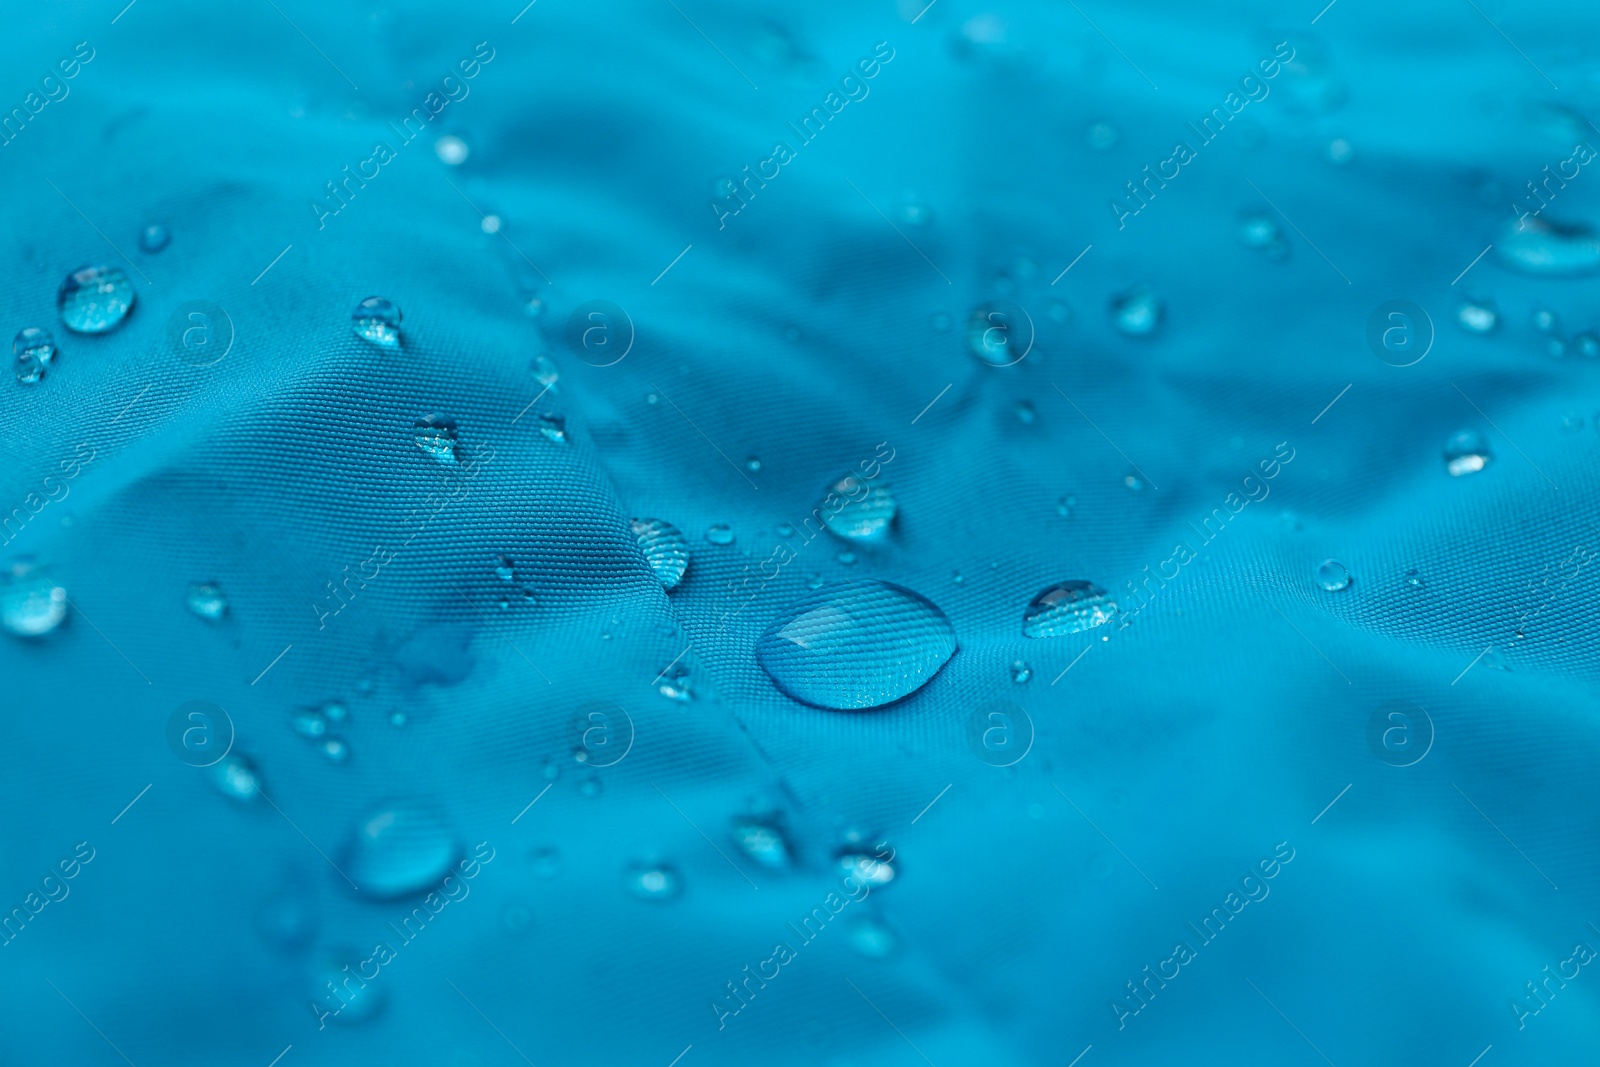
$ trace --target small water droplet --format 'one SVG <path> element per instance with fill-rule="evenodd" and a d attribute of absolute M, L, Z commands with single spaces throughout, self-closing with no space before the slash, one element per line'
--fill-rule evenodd
<path fill-rule="evenodd" d="M 509 555 L 498 555 L 494 569 L 495 575 L 501 580 L 507 582 L 513 581 L 515 576 L 514 562 Z"/>
<path fill-rule="evenodd" d="M 941 669 L 958 648 L 954 628 L 939 607 L 913 591 L 877 581 L 861 581 L 824 588 L 789 606 L 762 634 L 756 644 L 757 661 L 779 689 L 794 699 L 818 707 L 853 710 L 878 707 L 903 698 L 918 690 Z"/>
<path fill-rule="evenodd" d="M 1588 331 L 1575 335 L 1572 341 L 1575 354 L 1587 359 L 1594 359 L 1600 356 L 1600 336 Z"/>
<path fill-rule="evenodd" d="M 1486 439 L 1474 430 L 1462 430 L 1451 436 L 1445 445 L 1444 456 L 1448 472 L 1454 478 L 1483 470 L 1493 459 Z"/>
<path fill-rule="evenodd" d="M 349 748 L 347 743 L 341 739 L 333 738 L 328 738 L 321 743 L 321 751 L 333 763 L 344 763 L 349 758 Z"/>
<path fill-rule="evenodd" d="M 1353 158 L 1355 153 L 1354 145 L 1348 140 L 1342 137 L 1333 139 L 1330 143 L 1328 149 L 1328 155 L 1331 162 L 1340 165 L 1348 164 Z"/>
<path fill-rule="evenodd" d="M 239 802 L 248 802 L 253 800 L 259 790 L 260 782 L 259 774 L 252 761 L 239 753 L 230 753 L 209 768 L 212 783 L 224 796 Z"/>
<path fill-rule="evenodd" d="M 817 508 L 827 529 L 838 536 L 850 540 L 870 543 L 884 540 L 897 511 L 895 498 L 886 486 L 873 484 L 848 473 L 828 487 L 828 492 Z"/>
<path fill-rule="evenodd" d="M 961 584 L 965 581 L 963 575 L 958 571 L 952 571 L 952 582 L 955 584 Z"/>
<path fill-rule="evenodd" d="M 929 225 L 933 220 L 933 211 L 927 203 L 915 198 L 907 198 L 900 203 L 898 211 L 902 223 L 910 226 L 919 227 Z"/>
<path fill-rule="evenodd" d="M 602 786 L 598 778 L 591 776 L 582 781 L 579 786 L 579 791 L 582 796 L 589 798 L 593 798 L 599 796 L 602 791 Z"/>
<path fill-rule="evenodd" d="M 305 738 L 313 740 L 319 739 L 326 735 L 328 728 L 328 723 L 320 710 L 302 708 L 295 711 L 291 717 L 291 726 L 297 734 Z"/>
<path fill-rule="evenodd" d="M 1486 300 L 1471 300 L 1461 304 L 1457 311 L 1457 319 L 1460 326 L 1468 332 L 1476 334 L 1488 334 L 1496 328 L 1498 321 L 1498 313 L 1492 301 Z"/>
<path fill-rule="evenodd" d="M 892 953 L 896 944 L 896 939 L 888 928 L 871 919 L 862 919 L 850 925 L 848 929 L 848 940 L 851 947 L 858 955 L 870 959 L 884 959 Z"/>
<path fill-rule="evenodd" d="M 762 465 L 760 459 L 754 456 L 746 457 L 745 464 L 746 469 L 752 472 L 759 472 Z"/>
<path fill-rule="evenodd" d="M 825 580 L 820 574 L 814 573 L 807 576 L 806 581 L 808 588 L 815 590 L 823 588 L 825 584 Z"/>
<path fill-rule="evenodd" d="M 1068 495 L 1059 498 L 1056 505 L 1056 511 L 1058 515 L 1064 518 L 1071 518 L 1074 513 L 1076 502 L 1075 497 Z"/>
<path fill-rule="evenodd" d="M 845 566 L 853 566 L 857 560 L 856 554 L 847 550 L 839 552 L 836 557 L 837 562 Z"/>
<path fill-rule="evenodd" d="M 370 296 L 360 301 L 352 313 L 352 327 L 357 336 L 381 348 L 396 349 L 400 347 L 400 325 L 402 317 L 400 308 L 387 298 L 379 296 Z"/>
<path fill-rule="evenodd" d="M 1102 588 L 1089 581 L 1069 580 L 1056 583 L 1040 591 L 1030 603 L 1024 613 L 1023 635 L 1031 638 L 1047 638 L 1084 632 L 1111 621 L 1119 609 Z"/>
<path fill-rule="evenodd" d="M 642 899 L 660 902 L 675 898 L 682 892 L 681 879 L 672 867 L 659 864 L 636 864 L 625 871 L 624 882 L 626 890 L 634 896 Z"/>
<path fill-rule="evenodd" d="M 1115 297 L 1110 304 L 1110 312 L 1114 327 L 1124 335 L 1139 337 L 1152 335 L 1161 323 L 1164 316 L 1164 305 L 1150 287 L 1141 285 L 1133 288 Z"/>
<path fill-rule="evenodd" d="M 538 415 L 540 432 L 548 439 L 558 443 L 566 443 L 568 439 L 565 424 L 564 416 L 552 413 L 542 413 Z"/>
<path fill-rule="evenodd" d="M 556 877 L 562 869 L 562 859 L 560 851 L 553 847 L 543 847 L 533 851 L 531 857 L 536 875 L 547 879 Z"/>
<path fill-rule="evenodd" d="M 10 633 L 23 637 L 41 637 L 54 631 L 66 618 L 69 606 L 67 593 L 63 588 L 28 567 L 19 565 L 13 568 L 8 580 L 0 589 L 0 621 Z"/>
<path fill-rule="evenodd" d="M 393 802 L 379 806 L 356 825 L 346 845 L 341 866 L 363 896 L 375 899 L 394 899 L 421 892 L 437 884 L 449 870 L 460 852 L 444 818 L 427 806 L 412 802 Z"/>
<path fill-rule="evenodd" d="M 868 853 L 846 850 L 837 855 L 837 866 L 843 874 L 854 877 L 859 883 L 875 888 L 887 885 L 895 878 L 897 872 L 890 861 Z M 883 851 L 880 846 L 879 853 Z"/>
<path fill-rule="evenodd" d="M 1315 573 L 1316 581 L 1321 588 L 1329 592 L 1336 592 L 1344 590 L 1352 584 L 1352 578 L 1348 569 L 1343 563 L 1335 559 L 1328 559 L 1318 566 Z"/>
<path fill-rule="evenodd" d="M 1032 670 L 1025 661 L 1017 660 L 1012 663 L 1009 670 L 1012 681 L 1017 684 L 1025 684 L 1031 680 Z"/>
<path fill-rule="evenodd" d="M 487 234 L 491 234 L 498 233 L 502 225 L 502 218 L 496 214 L 489 214 L 482 217 L 480 223 L 480 227 L 483 232 Z"/>
<path fill-rule="evenodd" d="M 1146 483 L 1142 478 L 1135 474 L 1129 473 L 1123 478 L 1123 483 L 1126 488 L 1132 491 L 1142 491 L 1145 487 Z"/>
<path fill-rule="evenodd" d="M 125 318 L 135 303 L 135 291 L 129 278 L 120 268 L 105 266 L 87 266 L 77 270 L 67 276 L 58 290 L 57 307 L 64 324 L 74 332 L 92 334 L 108 332 L 118 326 Z"/>
<path fill-rule="evenodd" d="M 969 351 L 982 362 L 994 367 L 1009 367 L 1023 359 L 1032 347 L 1033 328 L 1025 310 L 1012 303 L 1002 301 L 995 303 L 986 303 L 974 307 L 968 317 L 966 335 Z M 999 288 L 1006 292 L 1009 288 L 1009 280 L 1007 286 Z"/>
<path fill-rule="evenodd" d="M 787 841 L 779 826 L 773 821 L 751 817 L 737 820 L 733 828 L 734 839 L 741 851 L 754 862 L 769 869 L 781 869 L 789 866 L 792 860 L 792 853 Z"/>
<path fill-rule="evenodd" d="M 170 241 L 170 233 L 165 225 L 157 224 L 146 225 L 139 235 L 139 245 L 142 251 L 149 254 L 156 254 L 163 250 Z"/>
<path fill-rule="evenodd" d="M 648 393 L 645 399 L 647 403 L 651 405 L 656 405 L 659 401 L 659 396 L 655 393 Z"/>
<path fill-rule="evenodd" d="M 459 462 L 457 430 L 454 420 L 438 414 L 430 414 L 415 422 L 415 444 L 424 452 L 439 462 L 449 465 L 455 465 Z"/>
<path fill-rule="evenodd" d="M 1028 400 L 1022 400 L 1015 404 L 1013 411 L 1016 418 L 1025 425 L 1031 425 L 1035 422 L 1036 414 L 1034 406 Z"/>
<path fill-rule="evenodd" d="M 1097 151 L 1105 151 L 1115 146 L 1119 138 L 1119 132 L 1113 124 L 1105 120 L 1101 120 L 1089 124 L 1085 131 L 1085 139 L 1090 148 Z"/>
<path fill-rule="evenodd" d="M 1047 314 L 1051 320 L 1059 323 L 1067 321 L 1071 314 L 1069 306 L 1060 300 L 1052 300 L 1047 306 Z"/>
<path fill-rule="evenodd" d="M 188 586 L 186 604 L 189 610 L 198 617 L 211 621 L 217 621 L 225 616 L 228 605 L 226 598 L 217 585 L 210 583 L 193 583 Z"/>
<path fill-rule="evenodd" d="M 1554 312 L 1547 308 L 1535 308 L 1530 315 L 1530 323 L 1536 331 L 1547 334 L 1555 333 L 1558 328 L 1558 321 Z"/>
<path fill-rule="evenodd" d="M 1242 217 L 1239 226 L 1239 239 L 1244 246 L 1261 252 L 1270 259 L 1281 260 L 1289 254 L 1290 248 L 1281 227 L 1271 215 L 1252 213 Z"/>
<path fill-rule="evenodd" d="M 532 363 L 532 371 L 534 380 L 542 389 L 553 391 L 559 380 L 559 372 L 554 362 L 544 355 L 540 355 L 535 357 Z"/>
<path fill-rule="evenodd" d="M 1562 339 L 1558 337 L 1548 337 L 1544 343 L 1544 348 L 1545 354 L 1551 358 L 1561 358 L 1566 355 L 1567 347 L 1566 342 Z"/>
<path fill-rule="evenodd" d="M 1417 569 L 1413 568 L 1407 570 L 1405 576 L 1408 585 L 1417 588 L 1422 588 L 1424 585 L 1424 580 Z"/>
<path fill-rule="evenodd" d="M 407 723 L 407 717 L 405 711 L 395 711 L 390 717 L 391 726 L 402 727 Z"/>
<path fill-rule="evenodd" d="M 689 671 L 681 662 L 672 666 L 660 674 L 657 683 L 658 692 L 676 702 L 687 703 L 693 699 L 693 691 Z"/>
<path fill-rule="evenodd" d="M 16 379 L 24 384 L 35 384 L 42 379 L 55 357 L 57 351 L 51 335 L 41 328 L 28 327 L 19 331 L 14 339 L 13 349 L 16 360 Z"/>
<path fill-rule="evenodd" d="M 708 542 L 714 545 L 725 546 L 733 544 L 735 540 L 735 535 L 729 526 L 725 524 L 713 524 L 706 532 L 705 537 Z"/>
<path fill-rule="evenodd" d="M 449 166 L 458 166 L 466 161 L 470 153 L 468 145 L 460 138 L 454 135 L 444 135 L 437 139 L 434 146 L 436 154 L 440 161 Z"/>

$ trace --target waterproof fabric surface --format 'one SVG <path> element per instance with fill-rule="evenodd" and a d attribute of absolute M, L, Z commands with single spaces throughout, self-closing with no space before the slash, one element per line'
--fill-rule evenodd
<path fill-rule="evenodd" d="M 1600 186 L 1574 145 L 1600 146 L 1596 12 L 1583 4 L 1259 4 L 831 3 L 181 4 L 98 0 L 17 11 L 4 38 L 3 323 L 50 329 L 60 350 L 40 383 L 3 382 L 6 595 L 44 574 L 71 598 L 65 622 L 42 638 L 3 636 L 0 1063 L 109 1064 L 761 1064 L 1544 1063 L 1591 1059 L 1600 1027 L 1596 782 L 1597 421 L 1594 281 L 1515 270 L 1511 207 L 1566 226 L 1600 218 Z M 760 635 L 807 596 L 887 581 L 938 605 L 960 647 L 907 698 L 867 710 L 829 710 L 789 698 L 756 660 Z M 89 263 L 123 269 L 137 294 L 126 322 L 98 337 L 69 333 L 54 306 L 60 279 Z M 876 542 L 819 531 L 816 508 L 850 471 L 893 494 L 895 520 Z M 1023 635 L 1033 597 L 1061 581 L 1093 582 L 1118 604 L 1112 623 L 1049 637 Z M 884 692 L 930 673 L 870 617 L 836 684 Z M 675 525 L 691 553 L 681 584 L 665 593 L 628 524 L 641 516 Z M 403 309 L 397 349 L 355 336 L 350 309 L 377 294 Z M 1453 478 L 1443 453 L 1459 430 L 1483 435 L 1488 465 Z M 1007 327 L 1004 367 L 975 357 L 968 319 Z M 417 446 L 425 418 L 454 421 L 453 464 Z M 1129 336 L 1139 317 L 1125 295 L 1144 284 L 1164 309 L 1152 334 Z M 1457 323 L 1463 300 L 1493 300 L 1498 328 L 1480 335 Z M 198 768 L 190 722 L 232 744 L 224 762 Z M 227 611 L 210 620 L 185 605 L 193 584 L 220 588 Z M 1317 571 L 1333 558 L 1352 580 L 1330 592 Z"/>

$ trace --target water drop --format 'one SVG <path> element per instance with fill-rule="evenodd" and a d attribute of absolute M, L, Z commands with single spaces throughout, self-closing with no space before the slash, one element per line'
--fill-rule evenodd
<path fill-rule="evenodd" d="M 559 380 L 559 372 L 557 366 L 546 356 L 540 355 L 535 357 L 532 363 L 533 380 L 545 390 L 554 390 Z"/>
<path fill-rule="evenodd" d="M 439 414 L 430 414 L 415 422 L 415 442 L 418 447 L 437 461 L 449 465 L 458 464 L 457 430 L 455 421 Z"/>
<path fill-rule="evenodd" d="M 727 524 L 713 524 L 706 532 L 705 537 L 708 542 L 714 545 L 725 546 L 733 544 L 736 536 Z"/>
<path fill-rule="evenodd" d="M 839 552 L 836 557 L 837 562 L 844 566 L 853 566 L 857 560 L 856 554 L 847 550 Z"/>
<path fill-rule="evenodd" d="M 231 753 L 207 769 L 211 776 L 212 784 L 225 796 L 238 802 L 250 802 L 260 789 L 260 776 L 252 761 L 237 753 Z"/>
<path fill-rule="evenodd" d="M 1058 515 L 1064 518 L 1069 518 L 1073 516 L 1076 501 L 1074 496 L 1064 496 L 1059 498 L 1056 505 L 1056 511 Z"/>
<path fill-rule="evenodd" d="M 69 606 L 67 593 L 62 587 L 24 566 L 14 567 L 9 579 L 0 589 L 0 621 L 10 633 L 23 637 L 41 637 L 54 631 L 66 618 Z"/>
<path fill-rule="evenodd" d="M 58 311 L 65 325 L 74 332 L 96 334 L 112 330 L 123 321 L 135 303 L 135 294 L 131 281 L 120 268 L 104 266 L 87 266 L 79 269 L 68 275 L 59 288 L 57 298 Z"/>
<path fill-rule="evenodd" d="M 1025 661 L 1017 660 L 1012 663 L 1009 670 L 1012 681 L 1017 684 L 1026 684 L 1032 677 L 1032 670 Z"/>
<path fill-rule="evenodd" d="M 972 310 L 967 319 L 966 337 L 969 350 L 979 360 L 991 366 L 1006 367 L 1016 364 L 1028 354 L 1032 345 L 1033 326 L 1025 310 L 1012 303 L 1003 301 L 978 305 Z"/>
<path fill-rule="evenodd" d="M 1444 456 L 1449 474 L 1455 478 L 1482 470 L 1491 462 L 1492 456 L 1486 439 L 1474 430 L 1462 430 L 1451 436 L 1445 445 Z"/>
<path fill-rule="evenodd" d="M 187 587 L 186 604 L 189 610 L 198 617 L 211 621 L 221 620 L 226 614 L 228 604 L 223 592 L 213 583 L 192 583 Z"/>
<path fill-rule="evenodd" d="M 439 883 L 456 860 L 458 849 L 452 834 L 441 816 L 425 806 L 407 802 L 385 804 L 358 823 L 345 849 L 343 868 L 363 896 L 375 899 L 394 899 L 421 892 Z"/>
<path fill-rule="evenodd" d="M 1328 559 L 1318 566 L 1315 573 L 1317 584 L 1327 592 L 1338 592 L 1346 589 L 1351 585 L 1352 579 L 1348 568 L 1341 562 L 1335 559 Z"/>
<path fill-rule="evenodd" d="M 1105 151 L 1115 146 L 1119 138 L 1118 129 L 1108 121 L 1102 120 L 1091 123 L 1086 129 L 1085 134 L 1086 142 L 1091 149 L 1098 151 Z"/>
<path fill-rule="evenodd" d="M 470 151 L 468 145 L 459 137 L 452 135 L 445 135 L 437 139 L 434 146 L 437 157 L 448 166 L 458 166 L 466 161 Z"/>
<path fill-rule="evenodd" d="M 792 859 L 791 850 L 780 828 L 774 822 L 753 818 L 745 818 L 735 822 L 733 830 L 734 839 L 741 851 L 757 864 L 772 869 L 780 869 L 789 866 Z"/>
<path fill-rule="evenodd" d="M 349 757 L 349 746 L 343 739 L 329 738 L 322 742 L 320 747 L 323 754 L 331 761 L 335 763 L 344 763 Z"/>
<path fill-rule="evenodd" d="M 1415 588 L 1422 588 L 1424 585 L 1424 580 L 1417 569 L 1413 568 L 1407 570 L 1405 575 L 1407 584 Z"/>
<path fill-rule="evenodd" d="M 1548 334 L 1554 333 L 1558 328 L 1558 322 L 1557 317 L 1553 311 L 1547 308 L 1535 308 L 1530 316 L 1530 323 L 1537 332 Z"/>
<path fill-rule="evenodd" d="M 291 715 L 291 725 L 295 732 L 302 737 L 314 740 L 321 738 L 327 733 L 328 723 L 320 711 L 316 709 L 298 709 Z"/>
<path fill-rule="evenodd" d="M 1271 215 L 1253 213 L 1245 216 L 1241 219 L 1239 227 L 1239 239 L 1244 246 L 1260 251 L 1270 259 L 1280 260 L 1288 255 L 1290 249 L 1281 227 Z"/>
<path fill-rule="evenodd" d="M 825 584 L 825 579 L 819 574 L 813 573 L 807 576 L 805 580 L 808 588 L 815 590 L 821 589 Z"/>
<path fill-rule="evenodd" d="M 499 555 L 496 559 L 496 564 L 494 570 L 495 575 L 501 580 L 507 582 L 513 581 L 515 576 L 514 561 L 508 555 Z"/>
<path fill-rule="evenodd" d="M 896 501 L 887 487 L 869 483 L 853 475 L 847 474 L 832 484 L 817 510 L 821 512 L 823 524 L 835 535 L 854 541 L 877 542 L 886 536 L 897 511 Z"/>
<path fill-rule="evenodd" d="M 400 324 L 402 317 L 400 308 L 388 299 L 380 296 L 372 296 L 361 300 L 352 312 L 352 325 L 357 336 L 381 348 L 396 349 L 400 346 Z"/>
<path fill-rule="evenodd" d="M 592 776 L 583 780 L 579 786 L 579 791 L 582 796 L 589 798 L 593 798 L 599 796 L 602 791 L 602 786 L 598 778 Z"/>
<path fill-rule="evenodd" d="M 1017 402 L 1014 406 L 1013 411 L 1016 418 L 1025 425 L 1032 425 L 1036 419 L 1036 411 L 1033 405 L 1027 399 Z"/>
<path fill-rule="evenodd" d="M 837 865 L 844 875 L 854 877 L 859 883 L 875 888 L 887 885 L 896 877 L 896 871 L 891 862 L 868 853 L 846 850 L 837 855 Z"/>
<path fill-rule="evenodd" d="M 791 605 L 761 634 L 756 647 L 757 661 L 781 691 L 797 700 L 818 707 L 847 710 L 879 707 L 903 698 L 919 689 L 941 669 L 958 647 L 954 629 L 940 608 L 913 591 L 885 583 L 865 581 L 827 587 Z"/>
<path fill-rule="evenodd" d="M 661 902 L 674 898 L 681 893 L 681 881 L 676 871 L 669 866 L 658 864 L 636 864 L 625 871 L 624 886 L 628 892 L 637 898 Z"/>
<path fill-rule="evenodd" d="M 1111 621 L 1119 608 L 1103 589 L 1089 581 L 1069 580 L 1056 583 L 1040 591 L 1029 604 L 1024 614 L 1023 635 L 1031 638 L 1047 638 L 1084 632 Z"/>
<path fill-rule="evenodd" d="M 1574 349 L 1577 355 L 1587 359 L 1594 359 L 1600 356 L 1600 337 L 1594 333 L 1586 331 L 1575 336 L 1572 340 Z"/>
<path fill-rule="evenodd" d="M 1330 143 L 1328 149 L 1328 155 L 1331 162 L 1340 165 L 1348 164 L 1352 159 L 1355 153 L 1353 145 L 1347 138 L 1335 138 Z"/>
<path fill-rule="evenodd" d="M 1147 336 L 1155 332 L 1164 317 L 1164 305 L 1150 287 L 1141 285 L 1133 288 L 1113 298 L 1110 305 L 1111 318 L 1116 329 L 1127 336 Z"/>
<path fill-rule="evenodd" d="M 746 457 L 745 464 L 746 469 L 751 472 L 759 472 L 762 465 L 760 459 L 754 456 Z"/>
<path fill-rule="evenodd" d="M 487 234 L 498 233 L 502 225 L 502 221 L 501 217 L 495 214 L 484 215 L 480 222 L 480 227 L 483 232 Z"/>
<path fill-rule="evenodd" d="M 1524 222 L 1509 218 L 1500 231 L 1494 246 L 1498 258 L 1507 266 L 1527 275 L 1553 277 L 1586 275 L 1600 269 L 1600 235 L 1587 225 L 1559 223 L 1533 217 Z"/>
<path fill-rule="evenodd" d="M 343 1025 L 358 1025 L 369 1021 L 381 1012 L 385 1003 L 384 988 L 381 983 L 362 978 L 362 968 L 373 964 L 371 959 L 356 951 L 341 951 L 324 957 L 313 970 L 310 988 L 311 1004 L 319 1019 L 326 1013 L 326 1018 Z"/>
<path fill-rule="evenodd" d="M 566 443 L 568 439 L 563 415 L 551 413 L 542 413 L 538 416 L 540 432 L 549 440 L 559 443 Z"/>
<path fill-rule="evenodd" d="M 535 875 L 547 879 L 556 877 L 562 869 L 562 863 L 560 851 L 553 847 L 544 847 L 531 852 Z"/>
<path fill-rule="evenodd" d="M 1466 331 L 1477 334 L 1487 334 L 1494 330 L 1498 322 L 1498 314 L 1492 301 L 1484 300 L 1471 300 L 1461 304 L 1457 312 L 1458 323 Z"/>
<path fill-rule="evenodd" d="M 852 924 L 848 929 L 849 944 L 856 953 L 868 959 L 884 959 L 892 953 L 896 943 L 895 937 L 888 928 L 871 919 L 864 919 Z"/>
<path fill-rule="evenodd" d="M 1552 358 L 1561 358 L 1565 356 L 1567 347 L 1565 341 L 1558 337 L 1548 337 L 1545 342 L 1544 348 L 1546 354 Z"/>
<path fill-rule="evenodd" d="M 687 703 L 693 699 L 693 693 L 689 671 L 683 664 L 679 663 L 671 666 L 659 675 L 656 683 L 658 692 L 676 702 Z"/>
<path fill-rule="evenodd" d="M 141 232 L 139 238 L 139 245 L 142 251 L 149 254 L 159 253 L 167 246 L 170 240 L 170 233 L 164 225 L 152 224 L 145 227 Z"/>
<path fill-rule="evenodd" d="M 19 331 L 14 339 L 13 348 L 16 361 L 16 379 L 24 384 L 35 384 L 42 379 L 56 355 L 56 348 L 50 334 L 45 330 L 35 327 L 28 327 Z"/>
<path fill-rule="evenodd" d="M 898 213 L 902 222 L 907 225 L 920 227 L 929 225 L 933 220 L 933 211 L 929 205 L 913 197 L 908 197 L 899 204 Z"/>

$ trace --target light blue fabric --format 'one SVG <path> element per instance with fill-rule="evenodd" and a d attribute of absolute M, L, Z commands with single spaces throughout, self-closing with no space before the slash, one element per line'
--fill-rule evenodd
<path fill-rule="evenodd" d="M 50 329 L 60 351 L 37 385 L 2 380 L 4 565 L 60 583 L 69 617 L 44 638 L 0 635 L 3 836 L 0 1064 L 319 1064 L 1032 1064 L 1585 1062 L 1600 1035 L 1596 826 L 1597 362 L 1579 354 L 1595 323 L 1595 280 L 1520 274 L 1489 246 L 1580 142 L 1600 146 L 1595 10 L 1578 4 L 1105 5 L 907 0 L 772 6 L 716 2 L 341 5 L 98 0 L 19 11 L 3 41 L 4 324 Z M 785 697 L 755 659 L 759 635 L 818 586 L 873 581 L 910 588 L 949 617 L 959 649 L 907 699 L 867 711 L 827 711 Z M 69 333 L 53 303 L 62 277 L 90 263 L 124 269 L 138 294 L 127 321 L 101 337 Z M 898 507 L 885 539 L 854 543 L 820 528 L 828 488 L 869 462 Z M 1064 637 L 1024 637 L 1028 603 L 1057 581 L 1092 581 L 1119 605 L 1114 622 Z M 1367 343 L 1374 312 L 1390 300 L 1420 306 L 1432 345 L 1415 364 Z M 692 557 L 681 584 L 664 593 L 628 526 L 638 516 L 677 526 Z M 200 769 L 173 713 L 195 700 L 223 708 L 231 759 Z M 1600 215 L 1600 177 L 1573 162 L 1537 218 L 1591 226 Z M 976 359 L 966 334 L 980 305 L 1034 343 L 1009 367 Z M 398 351 L 356 337 L 350 310 L 374 294 L 404 310 Z M 393 955 L 334 1018 L 322 964 L 366 962 L 382 942 Z M 1141 284 L 1164 308 L 1153 335 L 1120 333 L 1110 308 Z M 1443 449 L 1458 430 L 1482 433 L 1493 455 L 1483 471 L 1451 477 Z M 417 421 L 454 421 L 454 465 L 417 447 Z M 1463 300 L 1493 300 L 1499 327 L 1479 336 L 1457 324 Z M 434 898 L 404 893 L 408 864 L 453 871 Z M 293 723 L 333 701 L 348 711 L 314 740 Z M 220 621 L 185 607 L 194 583 L 226 596 Z M 1331 593 L 1313 575 L 1331 557 L 1354 579 Z M 164 250 L 140 250 L 148 224 L 171 229 Z M 1530 321 L 1547 308 L 1565 356 Z"/>

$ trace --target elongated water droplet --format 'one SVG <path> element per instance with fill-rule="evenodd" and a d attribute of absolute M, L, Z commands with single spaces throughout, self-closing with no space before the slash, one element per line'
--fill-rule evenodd
<path fill-rule="evenodd" d="M 788 867 L 792 860 L 792 852 L 784 835 L 777 823 L 764 819 L 751 817 L 736 820 L 733 831 L 734 839 L 741 851 L 753 861 L 767 868 L 778 869 Z"/>
<path fill-rule="evenodd" d="M 790 606 L 757 640 L 757 660 L 781 691 L 799 701 L 819 707 L 845 710 L 874 708 L 899 700 L 916 691 L 936 674 L 959 647 L 953 627 L 939 607 L 913 591 L 873 580 L 826 587 Z"/>
<path fill-rule="evenodd" d="M 1484 300 L 1474 300 L 1465 302 L 1458 307 L 1457 318 L 1462 328 L 1468 332 L 1478 334 L 1487 334 L 1494 330 L 1498 322 L 1498 314 L 1492 301 Z"/>
<path fill-rule="evenodd" d="M 1080 580 L 1069 580 L 1056 583 L 1040 591 L 1032 600 L 1025 611 L 1023 622 L 1023 634 L 1033 639 L 1067 635 L 1083 632 L 1111 621 L 1117 613 L 1117 606 L 1100 587 L 1091 582 Z"/>
<path fill-rule="evenodd" d="M 429 414 L 415 422 L 415 442 L 420 449 L 439 462 L 449 465 L 456 465 L 459 461 L 456 424 L 453 420 L 439 414 Z"/>
<path fill-rule="evenodd" d="M 1567 277 L 1585 275 L 1600 269 L 1600 235 L 1587 225 L 1558 223 L 1541 218 L 1507 219 L 1494 243 L 1495 254 L 1505 266 L 1528 275 L 1546 277 Z"/>
<path fill-rule="evenodd" d="M 35 384 L 42 379 L 55 357 L 57 351 L 51 335 L 41 328 L 27 327 L 18 332 L 14 339 L 13 348 L 16 364 L 15 369 L 17 380 L 24 384 Z"/>

